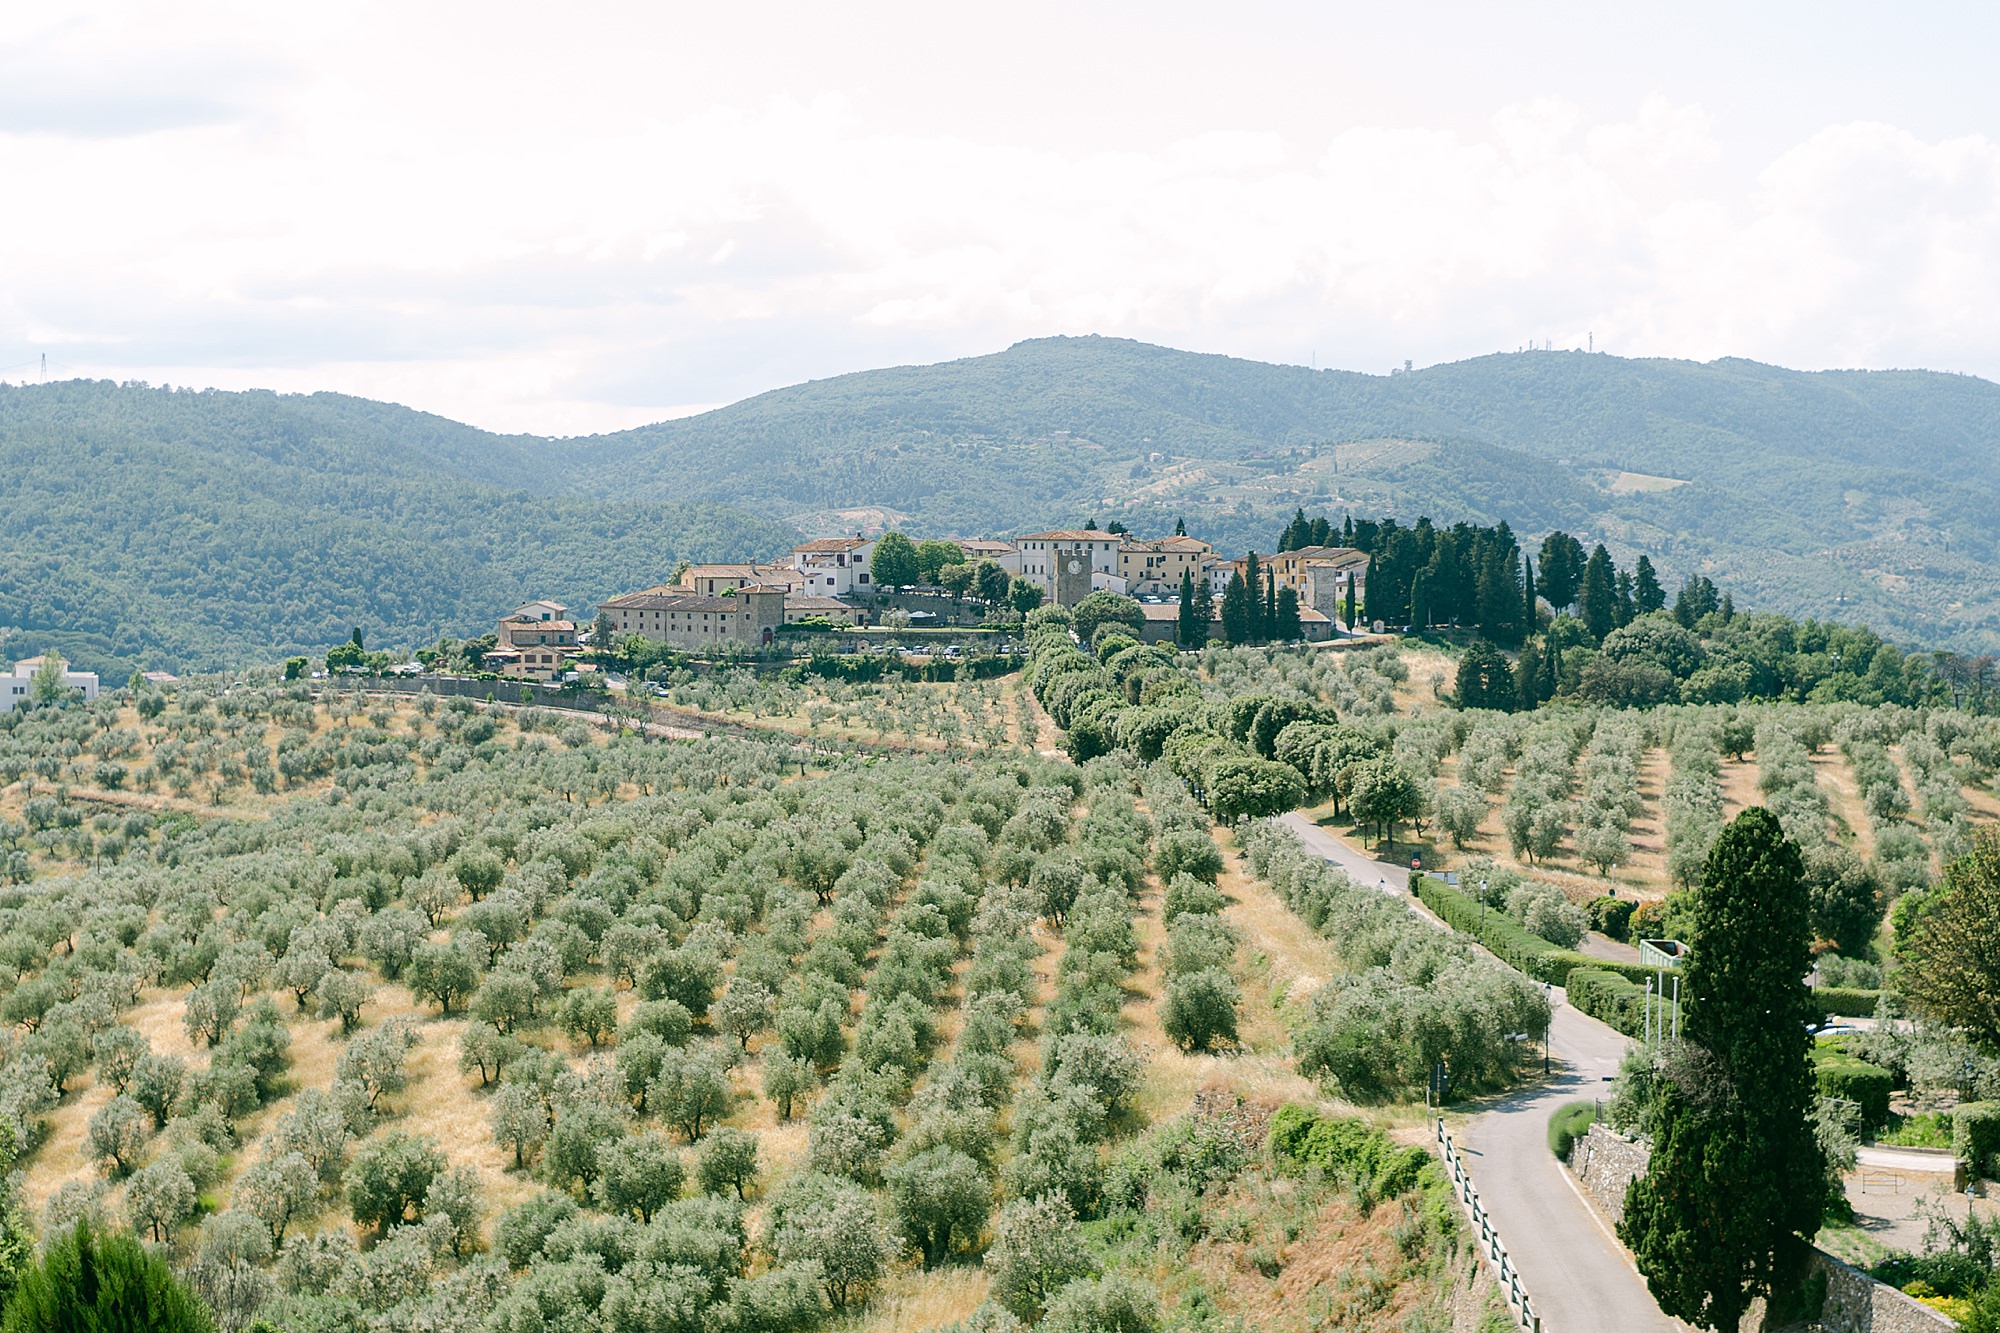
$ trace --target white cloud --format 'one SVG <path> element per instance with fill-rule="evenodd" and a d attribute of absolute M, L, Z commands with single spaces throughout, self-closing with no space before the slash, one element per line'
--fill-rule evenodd
<path fill-rule="evenodd" d="M 1982 133 L 1932 135 L 1849 116 L 1745 160 L 1746 126 L 1718 118 L 1719 86 L 1673 97 L 1668 67 L 1638 71 L 1609 106 L 1543 74 L 1543 87 L 1452 91 L 1453 70 L 1401 72 L 1435 104 L 1384 106 L 1398 70 L 1371 68 L 1367 40 L 1328 56 L 1323 79 L 1305 76 L 1316 54 L 1274 24 L 1217 37 L 1185 13 L 1142 29 L 1106 19 L 1062 28 L 1074 48 L 1050 54 L 1055 11 L 1026 10 L 1009 26 L 891 7 L 843 23 L 817 9 L 742 16 L 603 6 L 552 32 L 544 9 L 419 7 L 304 15 L 225 5 L 189 19 L 131 7 L 0 43 L 0 367 L 40 353 L 85 373 L 233 386 L 333 388 L 391 398 L 494 427 L 570 433 L 629 425 L 813 375 L 981 351 L 1047 332 L 1104 332 L 1271 359 L 1372 368 L 1475 354 L 1545 337 L 1633 354 L 1757 357 L 1801 366 L 1921 364 L 2000 373 L 2000 149 Z"/>

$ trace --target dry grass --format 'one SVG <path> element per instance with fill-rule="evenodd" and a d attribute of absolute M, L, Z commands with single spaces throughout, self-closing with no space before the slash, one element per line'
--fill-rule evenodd
<path fill-rule="evenodd" d="M 1761 804 L 1763 797 L 1757 786 L 1758 771 L 1756 757 L 1753 752 L 1740 761 L 1724 757 L 1720 761 L 1720 785 L 1724 801 L 1723 817 L 1726 821 L 1732 819 L 1745 808 Z"/>
<path fill-rule="evenodd" d="M 959 1263 L 927 1272 L 911 1268 L 897 1272 L 879 1287 L 863 1314 L 849 1325 L 855 1333 L 918 1333 L 966 1320 L 987 1297 L 989 1282 L 984 1269 L 975 1264 Z"/>
<path fill-rule="evenodd" d="M 1817 785 L 1828 801 L 1836 837 L 1864 857 L 1873 858 L 1875 841 L 1873 825 L 1867 813 L 1850 767 L 1839 750 L 1829 749 L 1811 755 Z"/>

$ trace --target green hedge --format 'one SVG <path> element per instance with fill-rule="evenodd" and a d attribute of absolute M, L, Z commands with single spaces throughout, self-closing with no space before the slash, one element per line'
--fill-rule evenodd
<path fill-rule="evenodd" d="M 1876 1013 L 1882 992 L 1876 989 L 1832 987 L 1816 987 L 1810 991 L 1811 999 L 1829 1014 L 1850 1017 L 1871 1017 Z"/>
<path fill-rule="evenodd" d="M 1579 1011 L 1606 1023 L 1626 1035 L 1637 1037 L 1643 1035 L 1646 995 L 1645 989 L 1614 971 L 1596 968 L 1579 967 L 1569 971 L 1566 988 L 1569 1003 Z"/>
<path fill-rule="evenodd" d="M 1954 1152 L 1967 1160 L 1976 1175 L 1995 1177 L 2000 1169 L 2000 1119 L 2000 1102 L 1974 1102 L 1959 1105 L 1952 1113 L 1953 1141 Z"/>
<path fill-rule="evenodd" d="M 1860 1106 L 1865 1131 L 1875 1131 L 1887 1123 L 1894 1078 L 1889 1070 L 1852 1056 L 1832 1046 L 1816 1045 L 1813 1050 L 1814 1071 L 1820 1094 L 1855 1102 Z"/>
<path fill-rule="evenodd" d="M 1634 962 L 1601 959 L 1572 950 L 1562 949 L 1528 931 L 1500 908 L 1482 908 L 1478 901 L 1430 875 L 1416 878 L 1417 896 L 1429 909 L 1456 930 L 1476 938 L 1487 949 L 1518 970 L 1538 980 L 1564 986 L 1571 972 L 1580 968 L 1612 972 L 1642 987 L 1647 978 L 1666 974 L 1656 968 Z"/>

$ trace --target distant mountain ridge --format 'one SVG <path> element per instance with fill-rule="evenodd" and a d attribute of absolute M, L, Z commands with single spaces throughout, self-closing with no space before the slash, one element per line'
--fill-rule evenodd
<path fill-rule="evenodd" d="M 1742 605 L 1865 621 L 1900 639 L 1983 650 L 2000 644 L 2000 384 L 1934 372 L 1798 372 L 1735 359 L 1704 364 L 1555 352 L 1488 356 L 1387 377 L 1274 365 L 1100 337 L 1034 339 L 990 356 L 851 374 L 781 389 L 694 417 L 577 441 L 495 435 L 411 409 L 333 394 L 193 393 L 85 382 L 0 390 L 0 657 L 53 646 L 102 666 L 213 667 L 322 646 L 359 624 L 372 641 L 402 644 L 480 630 L 517 598 L 546 594 L 579 604 L 664 576 L 677 557 L 773 556 L 798 538 L 892 520 L 926 535 L 1005 534 L 1092 517 L 1161 532 L 1178 518 L 1228 548 L 1269 544 L 1292 509 L 1511 522 L 1528 538 L 1554 525 L 1656 560 L 1669 580 L 1700 570 L 1735 590 Z"/>

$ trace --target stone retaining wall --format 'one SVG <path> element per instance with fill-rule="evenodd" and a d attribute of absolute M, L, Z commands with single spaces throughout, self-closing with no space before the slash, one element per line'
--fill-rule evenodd
<path fill-rule="evenodd" d="M 1940 1312 L 1816 1249 L 1812 1261 L 1814 1272 L 1825 1276 L 1826 1298 L 1818 1322 L 1777 1327 L 1767 1325 L 1762 1301 L 1756 1302 L 1742 1324 L 1743 1333 L 1946 1333 L 1958 1325 Z M 1574 1177 L 1593 1207 L 1615 1226 L 1621 1217 L 1628 1182 L 1645 1171 L 1649 1157 L 1648 1148 L 1595 1123 L 1575 1142 L 1570 1160 Z"/>
<path fill-rule="evenodd" d="M 1644 1173 L 1649 1157 L 1648 1148 L 1593 1122 L 1585 1136 L 1575 1140 L 1570 1160 L 1575 1177 L 1594 1207 L 1615 1226 L 1621 1219 L 1627 1186 L 1632 1179 Z"/>

